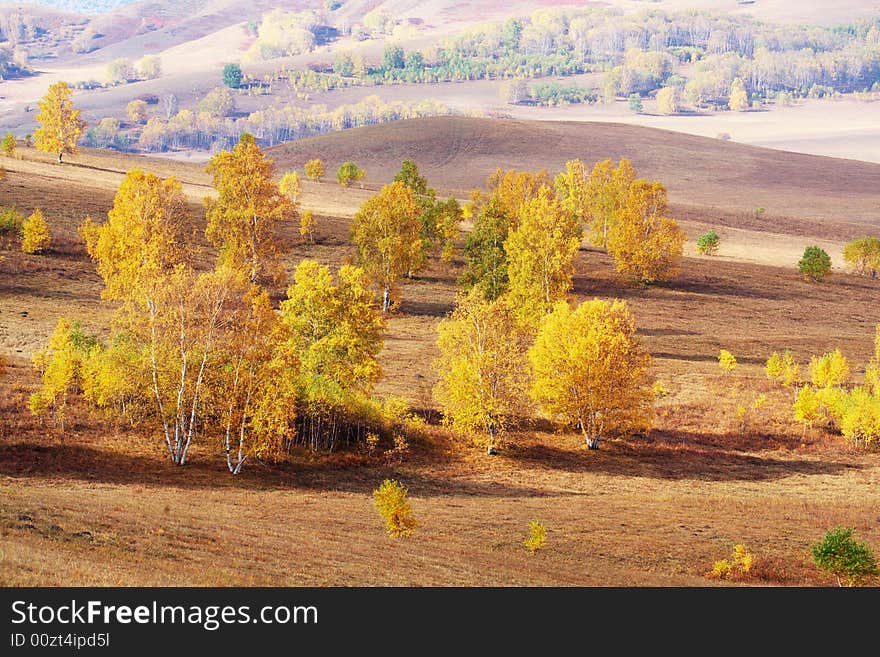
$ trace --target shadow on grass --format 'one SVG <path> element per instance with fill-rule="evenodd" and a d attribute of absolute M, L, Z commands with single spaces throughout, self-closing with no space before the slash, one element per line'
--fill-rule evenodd
<path fill-rule="evenodd" d="M 849 462 L 802 458 L 793 454 L 790 458 L 760 454 L 764 449 L 774 449 L 778 455 L 781 443 L 770 440 L 764 445 L 756 444 L 761 438 L 677 432 L 674 436 L 660 436 L 628 440 L 605 440 L 598 451 L 567 449 L 541 443 L 510 446 L 505 455 L 507 459 L 516 463 L 549 470 L 641 477 L 664 480 L 733 481 L 771 481 L 795 475 L 832 475 L 863 466 Z"/>
<path fill-rule="evenodd" d="M 227 472 L 221 457 L 200 455 L 183 467 L 177 467 L 157 456 L 126 454 L 98 449 L 91 446 L 69 444 L 47 445 L 22 443 L 0 446 L 0 475 L 24 481 L 31 479 L 65 479 L 117 485 L 162 486 L 192 490 L 301 490 L 352 493 L 368 495 L 386 478 L 397 478 L 404 482 L 413 494 L 421 496 L 522 497 L 546 496 L 547 490 L 499 482 L 477 482 L 455 477 L 425 474 L 410 467 L 399 469 L 380 461 L 368 462 L 349 455 L 341 456 L 339 461 L 317 463 L 299 462 L 270 466 L 254 462 L 247 463 L 241 473 L 234 477 Z"/>

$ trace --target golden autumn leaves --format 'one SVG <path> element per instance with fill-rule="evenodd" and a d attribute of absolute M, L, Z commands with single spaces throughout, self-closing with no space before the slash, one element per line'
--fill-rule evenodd
<path fill-rule="evenodd" d="M 591 243 L 609 250 L 618 271 L 642 285 L 665 279 L 676 273 L 686 236 L 667 215 L 666 191 L 661 184 L 638 179 L 630 163 L 623 159 L 616 167 L 607 159 L 588 171 L 580 161 L 570 161 L 551 184 L 547 174 L 497 170 L 488 180 L 489 196 L 476 192 L 464 215 L 474 218 L 474 227 L 464 249 L 467 271 L 461 280 L 472 287 L 470 293 L 461 296 L 452 315 L 440 324 L 438 345 L 442 354 L 436 364 L 440 380 L 434 392 L 448 424 L 485 442 L 488 453 L 495 453 L 498 436 L 521 416 L 528 416 L 529 400 L 536 402 L 547 416 L 579 429 L 589 447 L 597 449 L 602 436 L 645 430 L 650 426 L 654 393 L 648 371 L 651 360 L 636 338 L 634 321 L 624 301 L 592 300 L 573 307 L 565 299 L 572 286 L 573 262 L 587 228 Z"/>
<path fill-rule="evenodd" d="M 634 321 L 624 302 L 593 300 L 573 307 L 565 300 L 572 286 L 573 262 L 587 228 L 594 243 L 607 247 L 621 271 L 641 283 L 663 279 L 675 271 L 684 237 L 668 217 L 663 185 L 638 180 L 629 163 L 600 162 L 590 173 L 576 160 L 552 182 L 547 175 L 498 170 L 489 181 L 489 195 L 475 194 L 463 213 L 455 198 L 440 202 L 412 162 L 358 210 L 350 227 L 356 262 L 335 272 L 309 259 L 298 264 L 286 296 L 276 307 L 269 295 L 286 277 L 276 245 L 277 226 L 298 216 L 299 176 L 288 175 L 276 184 L 273 165 L 248 134 L 231 150 L 216 155 L 207 166 L 218 196 L 205 200 L 205 237 L 216 249 L 216 267 L 205 272 L 180 181 L 131 170 L 119 188 L 106 222 L 99 225 L 87 218 L 80 230 L 105 285 L 101 298 L 118 304 L 106 343 L 62 321 L 39 365 L 45 384 L 32 409 L 63 411 L 70 391 L 79 390 L 95 408 L 161 435 L 173 463 L 183 465 L 196 438 L 203 435 L 224 450 L 228 470 L 236 475 L 248 459 L 280 459 L 296 443 L 319 449 L 371 432 L 382 413 L 370 394 L 381 373 L 377 358 L 383 344 L 383 312 L 389 312 L 399 296 L 399 282 L 424 268 L 432 251 L 449 260 L 463 214 L 475 223 L 465 251 L 471 289 L 439 328 L 438 384 L 435 393 L 448 422 L 463 433 L 485 437 L 490 453 L 510 424 L 536 402 L 547 416 L 577 427 L 591 448 L 607 435 L 641 430 L 649 425 L 652 395 L 648 357 L 635 336 Z"/>
<path fill-rule="evenodd" d="M 275 223 L 296 217 L 295 195 L 283 193 L 273 181 L 273 165 L 247 136 L 232 151 L 218 154 L 209 165 L 219 197 L 206 201 L 206 236 L 217 248 L 216 268 L 199 271 L 199 256 L 180 182 L 136 170 L 128 173 L 119 188 L 106 222 L 99 225 L 87 218 L 80 230 L 105 285 L 101 298 L 118 303 L 106 344 L 91 335 L 87 340 L 75 338 L 81 330 L 62 319 L 49 346 L 36 364 L 43 376 L 43 387 L 30 405 L 36 414 L 52 408 L 62 418 L 68 395 L 79 390 L 88 403 L 112 417 L 161 435 L 173 464 L 184 465 L 197 436 L 206 436 L 225 452 L 228 470 L 236 475 L 248 459 L 280 459 L 295 441 L 311 440 L 315 450 L 353 428 L 348 423 L 351 408 L 364 403 L 380 373 L 376 357 L 382 345 L 383 322 L 364 270 L 344 265 L 334 278 L 329 268 L 308 260 L 301 262 L 277 312 L 264 285 L 282 280 L 283 273 L 275 246 Z"/>

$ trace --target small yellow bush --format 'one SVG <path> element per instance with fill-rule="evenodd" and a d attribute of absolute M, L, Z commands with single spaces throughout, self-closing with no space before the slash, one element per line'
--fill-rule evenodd
<path fill-rule="evenodd" d="M 543 548 L 546 542 L 546 526 L 542 523 L 536 520 L 534 520 L 529 522 L 529 535 L 523 542 L 527 550 L 532 553 L 536 552 L 539 549 Z"/>
<path fill-rule="evenodd" d="M 51 235 L 49 227 L 41 211 L 37 209 L 22 223 L 22 243 L 21 247 L 23 252 L 29 254 L 35 254 L 47 250 L 51 245 Z"/>
<path fill-rule="evenodd" d="M 315 224 L 314 215 L 311 210 L 305 210 L 301 215 L 299 231 L 302 238 L 307 239 L 310 243 L 314 243 L 314 236 L 313 236 Z"/>
<path fill-rule="evenodd" d="M 743 574 L 747 574 L 750 570 L 754 562 L 754 557 L 744 544 L 738 544 L 734 546 L 732 558 L 732 563 L 733 567 L 739 569 Z"/>
<path fill-rule="evenodd" d="M 375 507 L 386 523 L 386 529 L 390 537 L 408 537 L 414 533 L 417 523 L 413 515 L 410 503 L 407 498 L 407 488 L 399 482 L 386 479 L 373 493 Z"/>
<path fill-rule="evenodd" d="M 735 576 L 743 576 L 749 573 L 754 563 L 754 556 L 744 544 L 735 544 L 732 555 L 729 559 L 725 559 L 714 562 L 711 574 L 711 577 L 722 579 L 728 579 Z"/>
<path fill-rule="evenodd" d="M 730 575 L 732 568 L 731 563 L 726 559 L 714 562 L 712 570 L 712 576 L 718 578 L 726 578 Z"/>
<path fill-rule="evenodd" d="M 656 398 L 662 398 L 668 396 L 669 392 L 664 385 L 660 380 L 656 380 L 652 386 L 652 390 Z"/>
<path fill-rule="evenodd" d="M 726 373 L 728 373 L 735 369 L 737 365 L 736 359 L 732 353 L 722 348 L 719 353 L 719 367 Z"/>

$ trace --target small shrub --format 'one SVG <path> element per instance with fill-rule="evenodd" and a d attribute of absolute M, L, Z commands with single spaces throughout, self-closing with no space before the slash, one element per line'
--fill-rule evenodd
<path fill-rule="evenodd" d="M 806 385 L 798 391 L 793 407 L 795 420 L 803 423 L 803 435 L 804 437 L 808 426 L 812 427 L 813 423 L 820 417 L 820 399 L 813 387 Z"/>
<path fill-rule="evenodd" d="M 417 523 L 412 513 L 411 506 L 407 498 L 407 488 L 399 482 L 386 479 L 373 493 L 374 503 L 378 512 L 386 522 L 386 529 L 390 537 L 408 537 L 414 533 Z"/>
<path fill-rule="evenodd" d="M 728 579 L 743 578 L 749 574 L 755 561 L 754 555 L 748 549 L 744 544 L 735 544 L 731 557 L 714 562 L 710 576 L 719 579 Z"/>
<path fill-rule="evenodd" d="M 2 207 L 0 210 L 0 234 L 17 234 L 21 232 L 22 225 L 24 221 L 24 217 L 20 211 L 13 207 Z"/>
<path fill-rule="evenodd" d="M 719 353 L 719 367 L 726 373 L 728 373 L 735 369 L 737 365 L 736 359 L 732 353 L 722 348 Z"/>
<path fill-rule="evenodd" d="M 790 387 L 799 381 L 799 366 L 795 360 L 793 354 L 790 350 L 786 350 L 781 356 L 778 352 L 773 352 L 767 361 L 765 371 L 768 378 L 777 382 L 787 387 Z"/>
<path fill-rule="evenodd" d="M 847 360 L 838 348 L 825 354 L 820 357 L 812 357 L 809 367 L 809 371 L 812 383 L 819 388 L 836 387 L 842 386 L 850 380 L 851 374 L 851 368 Z"/>
<path fill-rule="evenodd" d="M 865 583 L 871 578 L 878 575 L 878 567 L 873 554 L 866 544 L 857 542 L 852 536 L 853 532 L 852 528 L 837 527 L 827 533 L 822 541 L 812 546 L 811 550 L 814 561 L 819 569 L 834 575 L 839 586 L 859 586 Z"/>
<path fill-rule="evenodd" d="M 699 254 L 704 255 L 716 255 L 719 247 L 720 237 L 717 232 L 713 229 L 699 237 L 697 243 L 697 249 Z"/>
<path fill-rule="evenodd" d="M 380 439 L 376 433 L 370 432 L 366 434 L 364 450 L 368 456 L 373 456 L 378 448 L 379 443 Z"/>
<path fill-rule="evenodd" d="M 230 88 L 235 89 L 240 87 L 243 77 L 240 65 L 235 63 L 229 63 L 224 66 L 222 73 L 222 78 L 223 84 Z"/>
<path fill-rule="evenodd" d="M 384 454 L 385 459 L 389 462 L 395 461 L 399 463 L 403 461 L 405 457 L 409 452 L 409 445 L 405 437 L 399 434 L 395 434 L 393 438 L 394 443 L 394 447 L 385 451 Z"/>
<path fill-rule="evenodd" d="M 816 281 L 820 281 L 831 271 L 831 262 L 830 257 L 826 251 L 817 246 L 808 246 L 805 250 L 802 258 L 798 263 L 799 272 L 804 276 L 806 280 Z"/>
<path fill-rule="evenodd" d="M 546 542 L 546 526 L 539 521 L 535 520 L 529 522 L 529 534 L 523 543 L 528 551 L 533 554 L 539 549 L 543 548 Z"/>
<path fill-rule="evenodd" d="M 308 161 L 304 166 L 304 173 L 309 180 L 313 182 L 319 182 L 325 176 L 325 169 L 322 160 L 316 158 Z"/>
<path fill-rule="evenodd" d="M 732 563 L 733 567 L 739 570 L 743 574 L 748 574 L 754 562 L 754 557 L 744 544 L 738 544 L 734 546 L 732 558 Z"/>
<path fill-rule="evenodd" d="M 301 214 L 299 231 L 302 238 L 310 243 L 314 243 L 314 230 L 315 222 L 312 210 L 306 210 Z"/>
<path fill-rule="evenodd" d="M 656 380 L 652 387 L 652 391 L 656 399 L 665 397 L 669 395 L 668 391 L 664 385 L 660 380 Z"/>
<path fill-rule="evenodd" d="M 3 154 L 9 157 L 14 157 L 16 150 L 16 141 L 14 135 L 10 132 L 8 132 L 3 139 L 0 148 L 2 148 Z"/>
<path fill-rule="evenodd" d="M 718 561 L 714 562 L 711 575 L 716 578 L 725 579 L 730 576 L 732 569 L 731 563 L 726 558 Z"/>
<path fill-rule="evenodd" d="M 22 224 L 22 243 L 21 248 L 24 253 L 31 254 L 36 254 L 47 250 L 51 245 L 51 234 L 48 225 L 40 209 L 36 209 Z"/>
<path fill-rule="evenodd" d="M 346 187 L 350 186 L 352 182 L 361 181 L 366 176 L 365 171 L 353 162 L 348 161 L 339 166 L 337 173 L 337 182 L 341 185 Z"/>

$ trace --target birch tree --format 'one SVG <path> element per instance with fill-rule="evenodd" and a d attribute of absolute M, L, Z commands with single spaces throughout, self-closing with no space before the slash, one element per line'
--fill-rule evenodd
<path fill-rule="evenodd" d="M 574 426 L 580 431 L 589 449 L 598 449 L 601 439 L 611 433 L 620 434 L 649 429 L 654 395 L 648 370 L 651 362 L 649 354 L 642 348 L 636 335 L 635 322 L 624 300 L 607 301 L 597 299 L 584 302 L 574 309 L 565 301 L 558 302 L 551 313 L 543 319 L 534 343 L 528 353 L 532 374 L 531 395 L 548 416 Z"/>
<path fill-rule="evenodd" d="M 443 410 L 444 422 L 458 431 L 485 441 L 487 454 L 495 454 L 499 437 L 504 433 L 514 416 L 523 409 L 525 396 L 525 350 L 518 332 L 514 316 L 503 299 L 486 300 L 479 288 L 473 288 L 467 295 L 460 298 L 453 313 L 440 323 L 438 343 L 441 355 L 434 365 L 440 378 L 433 395 Z"/>

